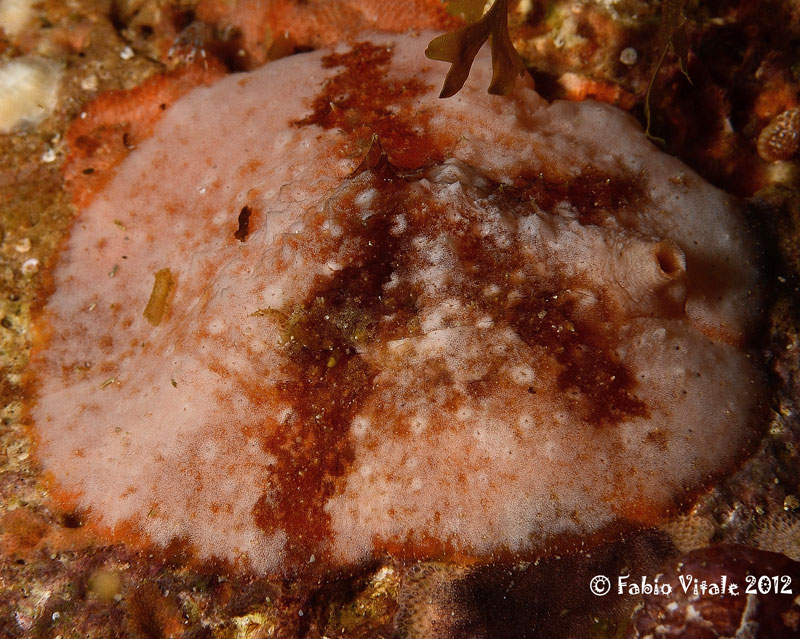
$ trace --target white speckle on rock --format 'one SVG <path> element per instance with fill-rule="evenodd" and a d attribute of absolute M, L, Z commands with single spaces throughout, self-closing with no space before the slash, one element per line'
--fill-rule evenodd
<path fill-rule="evenodd" d="M 39 269 L 40 264 L 39 260 L 35 258 L 30 259 L 25 261 L 21 268 L 23 275 L 27 276 L 31 276 L 37 273 Z"/>
<path fill-rule="evenodd" d="M 119 55 L 122 60 L 128 60 L 134 57 L 135 53 L 133 49 L 129 46 L 125 46 L 120 52 Z"/>
<path fill-rule="evenodd" d="M 98 79 L 96 75 L 92 74 L 82 79 L 81 84 L 81 88 L 86 91 L 93 91 L 97 90 L 99 83 Z"/>
<path fill-rule="evenodd" d="M 634 65 L 638 60 L 638 54 L 637 50 L 632 47 L 627 47 L 621 51 L 619 58 L 621 63 L 630 66 Z"/>
<path fill-rule="evenodd" d="M 4 32 L 11 38 L 16 38 L 31 21 L 33 17 L 33 8 L 37 0 L 0 0 L 0 23 Z"/>
<path fill-rule="evenodd" d="M 8 133 L 25 126 L 36 125 L 50 115 L 57 103 L 59 86 L 62 73 L 57 64 L 44 58 L 33 56 L 26 56 L 9 61 L 0 67 L 0 133 Z"/>

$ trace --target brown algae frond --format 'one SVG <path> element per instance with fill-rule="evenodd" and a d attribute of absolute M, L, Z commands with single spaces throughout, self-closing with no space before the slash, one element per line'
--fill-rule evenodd
<path fill-rule="evenodd" d="M 462 0 L 457 3 L 450 3 L 449 10 L 459 10 L 468 22 L 473 22 L 458 31 L 440 36 L 431 41 L 424 53 L 429 59 L 450 62 L 451 68 L 446 77 L 439 98 L 451 97 L 462 88 L 468 76 L 475 57 L 487 39 L 491 39 L 491 47 L 493 74 L 492 80 L 488 90 L 490 94 L 507 95 L 513 88 L 517 76 L 522 76 L 526 71 L 524 64 L 512 44 L 508 28 L 507 0 L 496 0 L 486 14 L 481 17 L 484 4 L 483 0 Z M 454 9 L 453 4 L 457 4 L 458 9 Z"/>

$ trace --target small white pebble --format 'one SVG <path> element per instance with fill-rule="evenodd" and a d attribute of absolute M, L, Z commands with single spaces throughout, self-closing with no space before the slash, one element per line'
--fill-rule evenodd
<path fill-rule="evenodd" d="M 57 156 L 55 151 L 52 147 L 48 147 L 41 157 L 41 161 L 44 163 L 51 163 L 55 161 Z"/>
<path fill-rule="evenodd" d="M 62 73 L 60 65 L 53 61 L 39 56 L 22 56 L 0 65 L 0 133 L 9 133 L 23 126 L 36 125 L 50 115 L 58 102 L 59 88 Z"/>
<path fill-rule="evenodd" d="M 57 621 L 60 617 L 60 612 L 56 611 L 57 612 L 52 613 L 52 617 L 51 617 L 53 621 Z"/>
<path fill-rule="evenodd" d="M 20 35 L 25 28 L 30 25 L 34 17 L 34 6 L 36 3 L 31 0 L 0 0 L 0 24 L 2 24 L 4 32 L 13 39 Z"/>
<path fill-rule="evenodd" d="M 81 82 L 81 89 L 88 91 L 95 91 L 98 87 L 98 79 L 96 75 L 92 74 L 84 78 Z M 127 48 L 129 51 L 130 49 L 128 46 Z M 122 52 L 120 55 L 122 56 Z"/>
<path fill-rule="evenodd" d="M 24 253 L 28 252 L 31 248 L 32 244 L 29 238 L 25 237 L 18 241 L 14 246 L 15 250 L 20 253 Z"/>
<path fill-rule="evenodd" d="M 620 62 L 628 66 L 634 65 L 638 60 L 638 52 L 632 47 L 627 47 L 621 51 L 619 58 Z"/>
<path fill-rule="evenodd" d="M 129 46 L 125 46 L 120 52 L 119 55 L 122 60 L 128 60 L 134 57 L 135 53 L 133 49 Z"/>
<path fill-rule="evenodd" d="M 520 0 L 517 6 L 517 13 L 522 16 L 526 16 L 532 11 L 533 5 L 532 0 Z"/>
<path fill-rule="evenodd" d="M 30 276 L 38 272 L 40 263 L 38 259 L 32 258 L 23 263 L 21 268 L 22 274 L 26 276 Z"/>

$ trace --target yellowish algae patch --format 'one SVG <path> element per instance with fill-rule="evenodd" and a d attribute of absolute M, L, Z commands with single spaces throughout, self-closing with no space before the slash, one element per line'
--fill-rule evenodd
<path fill-rule="evenodd" d="M 158 270 L 155 274 L 155 280 L 152 292 L 143 314 L 149 323 L 154 326 L 158 326 L 166 313 L 168 308 L 168 297 L 174 286 L 174 279 L 169 268 L 165 268 Z"/>

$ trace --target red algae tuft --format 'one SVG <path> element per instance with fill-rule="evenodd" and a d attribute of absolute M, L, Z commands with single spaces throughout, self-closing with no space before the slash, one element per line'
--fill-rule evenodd
<path fill-rule="evenodd" d="M 324 85 L 324 90 L 312 101 L 312 114 L 291 123 L 295 126 L 318 125 L 326 129 L 335 128 L 347 130 L 357 147 L 350 151 L 356 154 L 366 151 L 365 144 L 371 143 L 371 136 L 376 135 L 391 152 L 392 162 L 401 167 L 417 168 L 426 162 L 444 159 L 435 155 L 435 150 L 443 145 L 426 137 L 430 127 L 425 126 L 424 117 L 413 117 L 413 98 L 430 91 L 430 87 L 412 77 L 404 77 L 401 81 L 388 79 L 384 77 L 392 56 L 392 49 L 365 42 L 358 44 L 348 53 L 327 55 L 322 60 L 323 68 L 342 69 Z"/>
<path fill-rule="evenodd" d="M 748 342 L 759 307 L 754 250 L 734 201 L 649 144 L 635 121 L 613 107 L 592 103 L 546 103 L 523 81 L 503 99 L 484 93 L 491 69 L 481 54 L 462 92 L 444 102 L 435 97 L 445 71 L 423 58 L 429 34 L 373 37 L 347 47 L 292 56 L 194 90 L 177 100 L 79 215 L 53 275 L 53 292 L 42 311 L 32 363 L 38 397 L 31 408 L 42 466 L 96 525 L 167 548 L 179 541 L 199 557 L 262 573 L 351 565 L 387 553 L 401 557 L 493 559 L 509 555 L 532 556 L 566 540 L 595 539 L 620 526 L 654 524 L 715 477 L 731 470 L 755 437 L 764 391 Z"/>

